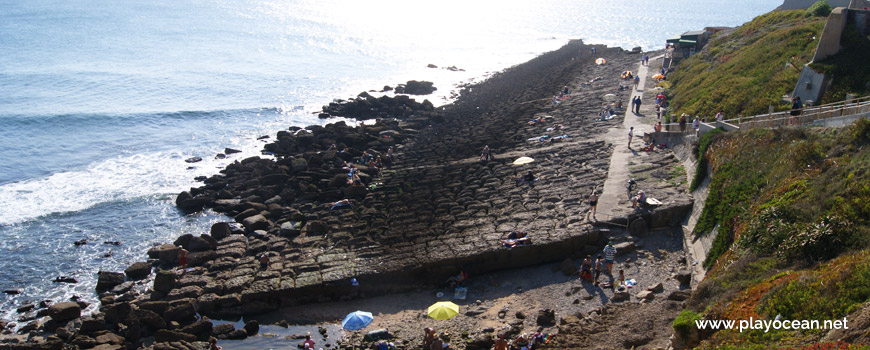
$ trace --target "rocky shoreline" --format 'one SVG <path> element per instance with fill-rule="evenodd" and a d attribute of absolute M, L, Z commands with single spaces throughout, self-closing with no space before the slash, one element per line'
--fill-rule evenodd
<path fill-rule="evenodd" d="M 597 251 L 614 234 L 607 226 L 584 223 L 588 191 L 601 185 L 606 177 L 612 146 L 600 137 L 620 120 L 599 121 L 596 114 L 605 103 L 603 95 L 614 92 L 621 101 L 628 95 L 617 91 L 618 75 L 638 58 L 618 48 L 595 47 L 608 64 L 595 66 L 586 46 L 573 41 L 562 48 L 509 69 L 463 90 L 455 103 L 436 109 L 427 101 L 419 104 L 403 97 L 377 99 L 362 93 L 353 103 L 325 106 L 323 112 L 365 119 L 379 116 L 374 124 L 352 127 L 342 122 L 280 131 L 274 141 L 263 148 L 275 159 L 254 157 L 235 162 L 197 187 L 179 194 L 175 202 L 182 211 L 193 212 L 207 208 L 233 217 L 234 222 L 219 223 L 200 236 L 187 235 L 148 251 L 149 261 L 135 263 L 123 273 L 101 272 L 97 288 L 101 298 L 99 312 L 81 318 L 81 303 L 60 303 L 35 311 L 37 316 L 49 316 L 48 322 L 32 321 L 19 330 L 30 339 L 0 344 L 0 349 L 61 348 L 68 343 L 80 348 L 202 348 L 208 338 L 237 339 L 258 333 L 256 320 L 241 328 L 214 325 L 207 317 L 226 319 L 261 314 L 288 306 L 402 292 L 435 285 L 461 270 L 474 275 L 556 261 Z M 676 226 L 692 205 L 676 193 L 660 208 L 613 219 L 611 223 L 634 223 L 629 231 L 640 235 L 652 228 Z M 529 231 L 534 244 L 508 250 L 498 242 L 512 231 Z M 380 169 L 358 164 L 355 176 L 345 167 L 366 155 L 383 160 Z M 516 175 L 533 170 L 538 180 L 534 188 L 515 185 Z M 554 142 L 532 142 L 530 138 L 545 135 L 569 135 Z M 179 249 L 188 250 L 186 271 L 177 270 Z M 535 158 L 533 165 L 515 166 L 510 162 L 521 155 Z M 551 97 L 567 86 L 571 96 L 554 105 Z M 478 156 L 487 144 L 497 159 L 481 162 Z M 530 125 L 531 118 L 549 116 L 545 125 Z M 578 48 L 587 53 L 577 60 Z"/>

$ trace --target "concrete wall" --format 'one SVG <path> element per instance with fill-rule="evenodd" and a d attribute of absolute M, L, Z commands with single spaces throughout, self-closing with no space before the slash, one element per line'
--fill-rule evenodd
<path fill-rule="evenodd" d="M 811 100 L 813 105 L 817 105 L 825 91 L 825 87 L 827 86 L 827 78 L 824 74 L 816 72 L 816 71 L 805 65 L 793 91 L 792 96 L 799 96 L 805 105 L 809 105 Z"/>
<path fill-rule="evenodd" d="M 779 8 L 781 10 L 808 9 L 812 5 L 819 0 L 785 0 Z M 849 7 L 852 0 L 825 0 L 831 7 Z"/>
<path fill-rule="evenodd" d="M 837 53 L 840 49 L 840 43 L 842 34 L 846 24 L 846 15 L 848 11 L 842 7 L 836 7 L 829 16 L 821 36 L 812 62 L 818 62 L 828 57 Z"/>

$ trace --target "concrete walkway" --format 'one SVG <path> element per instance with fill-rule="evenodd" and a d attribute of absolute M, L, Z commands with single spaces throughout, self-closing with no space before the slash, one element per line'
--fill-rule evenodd
<path fill-rule="evenodd" d="M 640 114 L 634 114 L 631 110 L 631 100 L 636 96 L 642 97 L 650 74 L 648 66 L 638 64 L 637 75 L 641 77 L 638 88 L 633 90 L 629 100 L 624 102 L 626 113 L 622 126 L 610 130 L 605 136 L 605 141 L 614 144 L 614 149 L 610 162 L 607 179 L 605 180 L 597 209 L 597 220 L 606 221 L 615 216 L 623 216 L 632 212 L 631 204 L 628 197 L 626 187 L 630 174 L 630 166 L 634 163 L 639 163 L 638 158 L 642 155 L 638 152 L 643 146 L 642 136 L 646 133 L 652 133 L 654 130 L 655 114 L 654 110 L 655 106 L 654 101 L 647 99 L 643 100 L 641 107 Z M 650 65 L 659 66 L 663 55 L 650 58 Z M 631 150 L 628 146 L 628 134 L 630 127 L 634 127 L 634 137 L 631 143 Z"/>

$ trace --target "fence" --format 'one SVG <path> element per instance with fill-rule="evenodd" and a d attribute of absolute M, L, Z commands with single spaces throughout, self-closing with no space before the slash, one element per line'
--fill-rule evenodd
<path fill-rule="evenodd" d="M 792 116 L 790 111 L 784 111 L 745 117 L 726 119 L 722 122 L 701 122 L 700 134 L 717 127 L 723 128 L 727 130 L 738 129 L 747 130 L 757 128 L 769 128 L 811 125 L 818 121 L 822 120 L 865 113 L 870 113 L 870 95 L 858 98 L 850 99 L 839 102 L 818 106 L 803 108 L 798 115 Z M 673 123 L 663 124 L 663 130 L 672 132 L 681 131 L 685 135 L 694 134 L 691 118 L 686 123 L 684 130 L 681 130 L 679 123 Z"/>

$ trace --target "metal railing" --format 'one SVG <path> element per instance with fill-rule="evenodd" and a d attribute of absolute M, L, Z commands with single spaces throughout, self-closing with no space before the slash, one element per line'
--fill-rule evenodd
<path fill-rule="evenodd" d="M 834 103 L 804 108 L 799 111 L 798 115 L 791 115 L 791 111 L 784 111 L 757 115 L 749 117 L 741 117 L 725 120 L 725 122 L 738 126 L 741 129 L 770 128 L 790 126 L 812 125 L 815 121 L 870 112 L 870 96 L 866 96 Z"/>
<path fill-rule="evenodd" d="M 724 123 L 730 124 L 740 129 L 769 128 L 810 125 L 817 121 L 822 120 L 865 113 L 870 113 L 870 95 L 858 98 L 850 99 L 834 103 L 804 108 L 796 115 L 791 115 L 792 110 L 763 114 L 747 117 L 739 117 L 723 120 Z M 680 131 L 680 123 L 663 124 L 663 131 L 674 132 Z M 692 119 L 688 120 L 682 134 L 687 135 L 694 135 L 694 130 L 692 126 Z M 701 122 L 708 125 L 712 122 Z M 716 124 L 715 120 L 712 124 Z"/>

